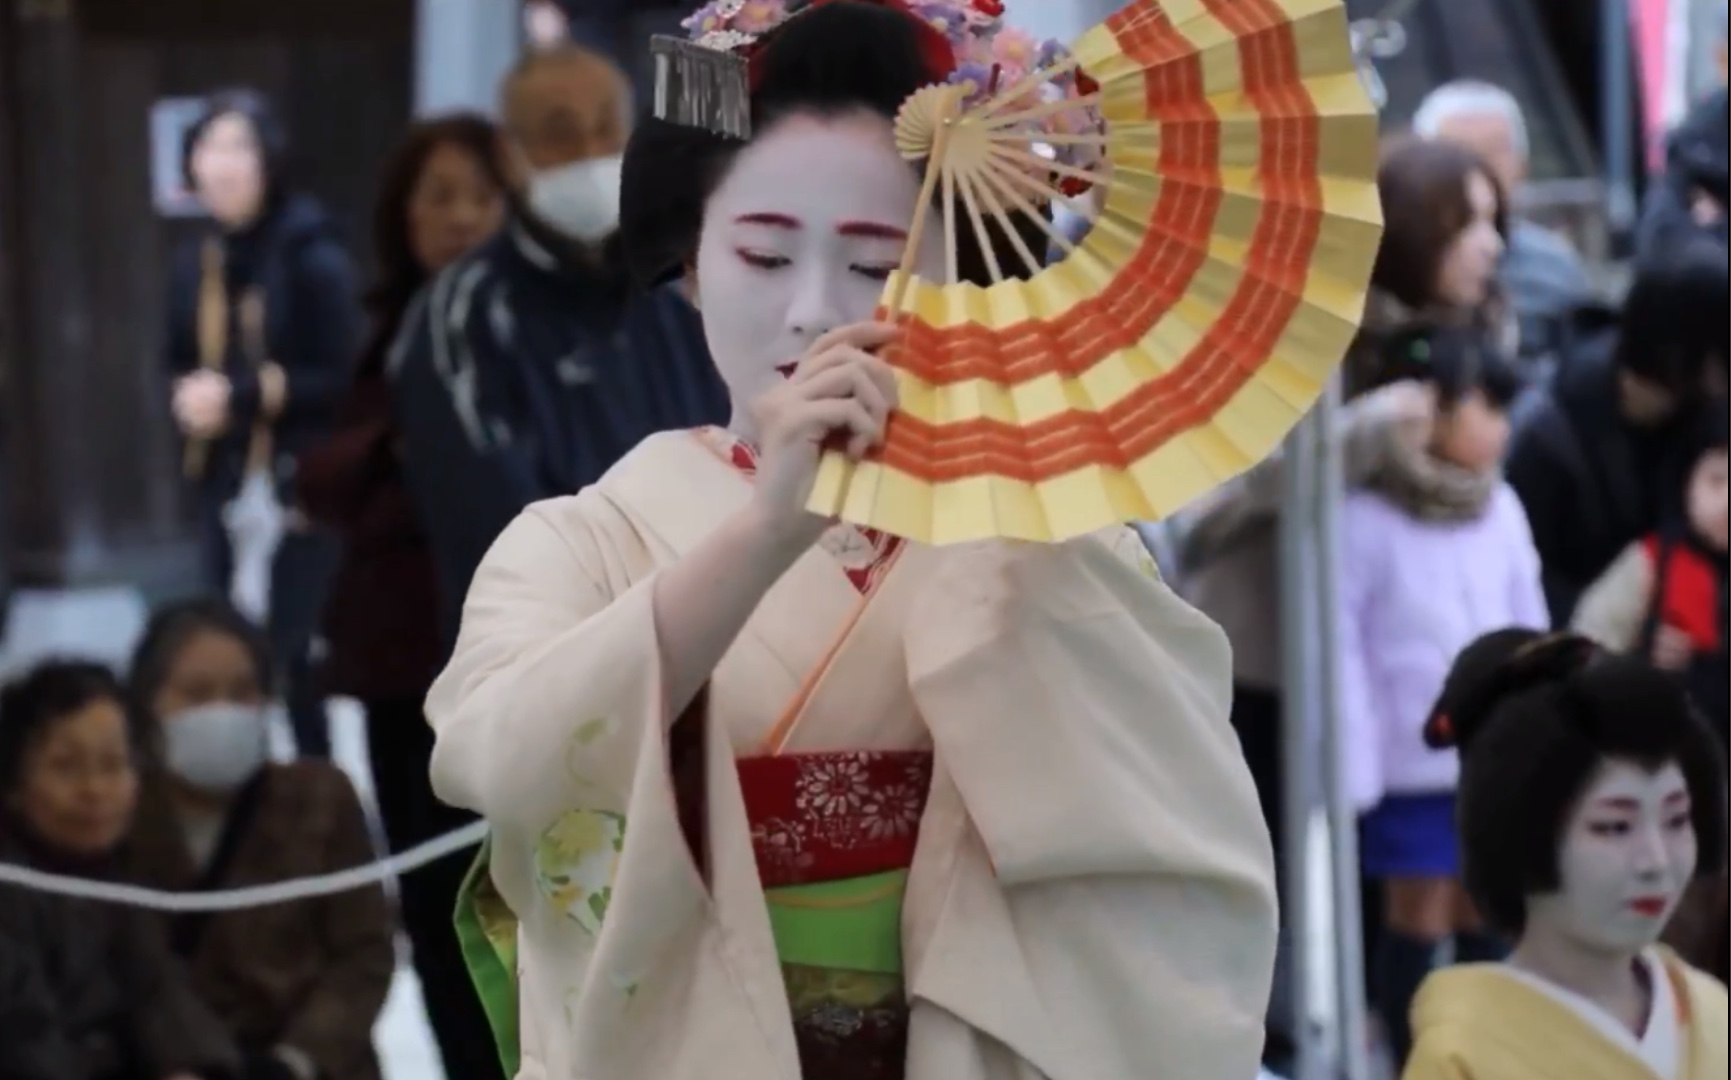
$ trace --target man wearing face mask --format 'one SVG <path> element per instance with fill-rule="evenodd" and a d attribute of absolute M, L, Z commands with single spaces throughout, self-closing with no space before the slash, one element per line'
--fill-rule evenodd
<path fill-rule="evenodd" d="M 452 638 L 473 570 L 498 533 L 530 502 L 579 491 L 645 437 L 661 430 L 725 422 L 729 412 L 724 389 L 707 358 L 700 323 L 687 301 L 672 289 L 632 293 L 616 241 L 622 151 L 630 131 L 632 106 L 628 80 L 609 59 L 579 46 L 566 45 L 531 54 L 505 79 L 502 95 L 506 163 L 518 182 L 512 218 L 500 235 L 441 274 L 409 315 L 392 364 L 406 472 L 430 536 L 439 572 L 445 628 Z"/>

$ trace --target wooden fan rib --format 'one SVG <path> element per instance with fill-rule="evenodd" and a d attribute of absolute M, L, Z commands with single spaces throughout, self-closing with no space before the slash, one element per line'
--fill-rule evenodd
<path fill-rule="evenodd" d="M 977 198 L 984 202 L 987 210 L 1009 240 L 1023 262 L 1029 277 L 1037 275 L 1045 266 L 1044 260 L 1036 257 L 1023 239 L 1009 211 L 998 197 L 994 185 L 989 184 L 990 167 L 963 175 L 963 180 L 972 187 Z M 1041 216 L 1026 200 L 1021 200 L 1018 208 L 1036 218 Z M 990 245 L 990 236 L 981 236 L 981 244 Z"/>
<path fill-rule="evenodd" d="M 903 310 L 922 243 L 927 214 L 916 213 L 911 224 L 887 307 L 889 322 L 898 320 Z M 948 108 L 936 110 L 938 114 L 933 118 L 937 123 L 933 139 L 932 149 L 916 206 L 923 208 L 931 205 L 942 170 L 950 133 L 950 126 L 944 121 L 955 112 L 953 104 Z M 960 92 L 958 87 L 946 96 L 946 102 L 960 104 Z"/>
<path fill-rule="evenodd" d="M 1030 141 L 1056 146 L 1068 146 L 1072 145 L 1104 147 L 1109 144 L 1111 137 L 1104 133 L 1053 133 L 1041 132 L 1031 138 Z"/>
<path fill-rule="evenodd" d="M 956 227 L 956 215 L 958 208 L 956 200 L 955 170 L 947 159 L 940 164 L 944 222 L 944 248 L 946 272 L 946 281 L 953 285 L 960 282 L 958 241 Z"/>
<path fill-rule="evenodd" d="M 990 156 L 1023 166 L 1091 183 L 1099 182 L 1099 174 L 1040 156 L 1020 147 L 1022 140 L 1001 139 L 991 141 Z"/>
<path fill-rule="evenodd" d="M 1016 208 L 1033 220 L 1049 239 L 1068 255 L 1076 252 L 1078 245 L 1054 226 L 1034 204 L 1032 200 L 1014 191 L 1011 182 L 1022 183 L 1026 189 L 1031 189 L 1037 197 L 1044 194 L 1049 198 L 1060 195 L 1017 168 L 1001 168 L 988 166 L 981 174 L 1002 193 L 1012 200 Z"/>
<path fill-rule="evenodd" d="M 971 121 L 993 131 L 1046 118 L 1064 112 L 1099 104 L 1103 99 L 1103 94 L 1097 93 L 1072 98 L 1068 97 L 1050 101 L 1013 113 L 996 114 L 988 118 Z"/>
<path fill-rule="evenodd" d="M 1006 280 L 992 244 L 984 242 L 989 235 L 974 192 L 965 175 L 958 175 L 957 180 L 969 218 L 974 228 L 976 237 L 982 240 L 980 247 L 986 261 L 988 270 L 994 284 Z"/>

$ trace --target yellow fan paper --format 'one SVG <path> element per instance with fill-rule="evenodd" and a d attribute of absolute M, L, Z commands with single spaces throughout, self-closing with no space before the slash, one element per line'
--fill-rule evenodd
<path fill-rule="evenodd" d="M 1361 81 L 1341 0 L 1137 0 L 1075 42 L 1069 61 L 965 109 L 961 87 L 932 87 L 907 102 L 896 128 L 903 155 L 926 162 L 927 200 L 943 200 L 950 282 L 913 277 L 911 253 L 887 288 L 882 316 L 902 320 L 907 336 L 885 356 L 898 372 L 901 400 L 880 452 L 860 463 L 827 453 L 810 505 L 813 511 L 922 542 L 941 544 L 995 538 L 1056 542 L 1121 522 L 1162 518 L 1265 458 L 1315 402 L 1356 333 L 1382 228 L 1376 185 L 1377 118 Z M 1016 241 L 1022 268 L 994 266 L 989 287 L 955 282 L 955 229 L 985 227 L 1061 198 L 1053 180 L 1085 179 L 1105 189 L 1101 208 L 1080 244 L 1047 229 L 1062 257 L 1050 263 Z M 1050 160 L 1029 144 L 1029 122 L 1077 101 L 1040 102 L 1036 85 L 1077 67 L 1099 87 L 1086 100 L 1104 119 L 1101 133 L 1053 137 L 1100 141 L 1105 165 L 1086 173 Z"/>

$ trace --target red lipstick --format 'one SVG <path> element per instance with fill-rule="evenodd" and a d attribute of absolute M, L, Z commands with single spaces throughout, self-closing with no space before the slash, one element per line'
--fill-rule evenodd
<path fill-rule="evenodd" d="M 796 372 L 798 367 L 798 362 L 796 361 L 777 366 L 775 370 L 785 378 L 792 378 Z"/>
<path fill-rule="evenodd" d="M 1642 897 L 1631 901 L 1628 906 L 1637 913 L 1650 918 L 1656 918 L 1664 915 L 1669 905 L 1668 900 L 1663 897 Z"/>

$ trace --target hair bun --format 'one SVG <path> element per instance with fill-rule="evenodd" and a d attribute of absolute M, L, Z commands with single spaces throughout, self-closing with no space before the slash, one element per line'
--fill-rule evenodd
<path fill-rule="evenodd" d="M 1496 710 L 1505 700 L 1547 685 L 1559 683 L 1578 672 L 1600 655 L 1599 647 L 1589 639 L 1572 633 L 1543 633 L 1529 629 L 1511 628 L 1491 632 L 1473 641 L 1457 656 L 1425 726 L 1424 739 L 1432 749 L 1467 748 Z"/>

